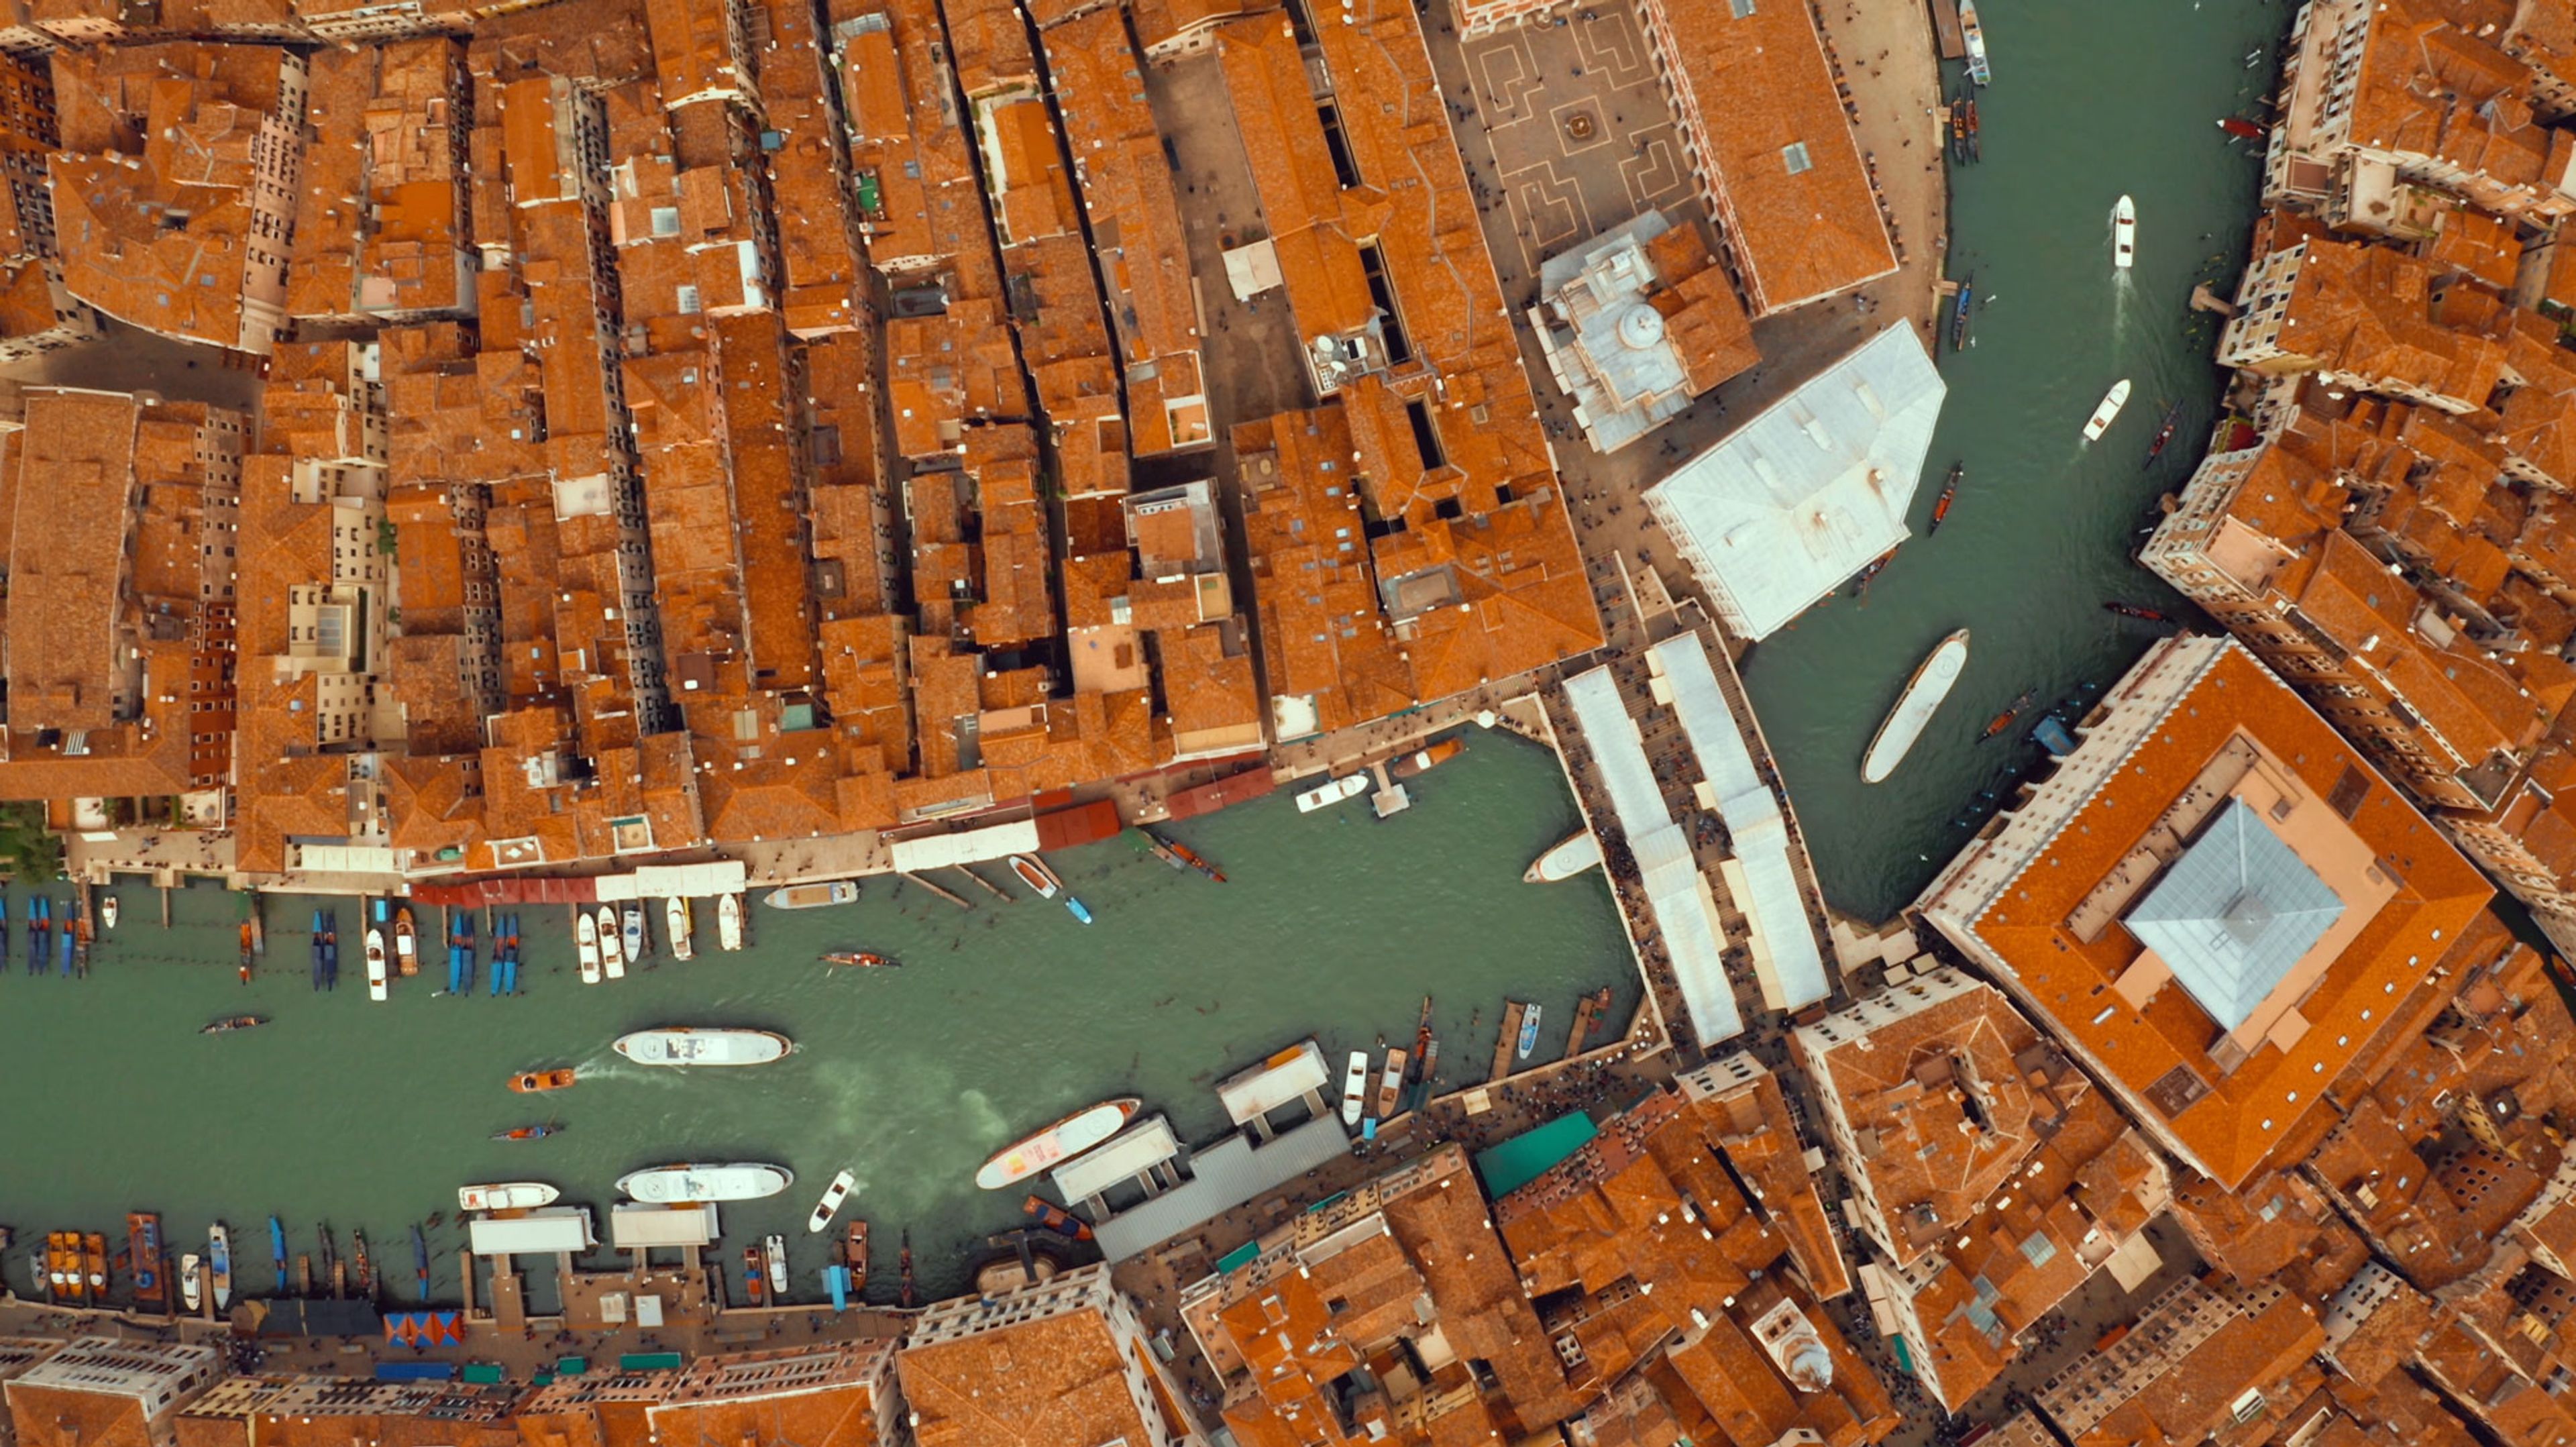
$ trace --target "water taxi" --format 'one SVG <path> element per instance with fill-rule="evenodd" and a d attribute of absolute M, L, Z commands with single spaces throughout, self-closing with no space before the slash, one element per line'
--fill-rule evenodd
<path fill-rule="evenodd" d="M 602 960 L 596 923 L 589 912 L 575 909 L 575 932 L 579 975 L 583 983 L 593 985 L 600 983 L 602 978 Z"/>
<path fill-rule="evenodd" d="M 523 1181 L 466 1185 L 458 1188 L 459 1207 L 462 1212 L 526 1210 L 553 1204 L 562 1195 L 558 1188 L 545 1183 Z"/>
<path fill-rule="evenodd" d="M 683 961 L 691 960 L 694 955 L 694 925 L 689 901 L 677 895 L 665 899 L 665 916 L 666 932 L 674 958 Z"/>
<path fill-rule="evenodd" d="M 522 1072 L 509 1077 L 506 1088 L 515 1093 L 546 1093 L 569 1088 L 577 1082 L 577 1072 L 569 1068 L 552 1069 Z"/>
<path fill-rule="evenodd" d="M 1366 774 L 1360 773 L 1336 778 L 1328 778 L 1327 782 L 1295 795 L 1296 806 L 1301 813 L 1309 813 L 1345 801 L 1367 790 L 1370 780 Z"/>
<path fill-rule="evenodd" d="M 364 952 L 370 1000 L 382 1003 L 388 999 L 388 971 L 384 935 L 381 928 L 370 926 L 364 935 Z"/>
<path fill-rule="evenodd" d="M 1368 1058 L 1364 1051 L 1352 1051 L 1346 1063 L 1345 1081 L 1341 1104 L 1341 1117 L 1347 1127 L 1356 1127 L 1365 1111 L 1369 1075 Z"/>
<path fill-rule="evenodd" d="M 791 885 L 772 890 L 764 897 L 764 903 L 771 907 L 783 909 L 801 909 L 843 905 L 855 902 L 860 898 L 860 884 L 850 880 L 831 880 Z"/>
<path fill-rule="evenodd" d="M 2116 202 L 2113 214 L 2115 251 L 2114 256 L 2115 269 L 2128 270 L 2132 268 L 2134 257 L 2136 222 L 2135 206 L 2131 197 L 2123 193 Z"/>
<path fill-rule="evenodd" d="M 1136 1097 L 1122 1097 L 1088 1107 L 994 1153 L 976 1173 L 975 1184 L 985 1190 L 1000 1189 L 1086 1153 L 1115 1136 L 1142 1106 Z"/>
<path fill-rule="evenodd" d="M 2086 441 L 2098 440 L 2115 420 L 2130 395 L 2132 382 L 2124 377 L 2113 384 L 2084 427 L 2083 436 Z"/>
<path fill-rule="evenodd" d="M 1465 748 L 1463 741 L 1454 738 L 1438 742 L 1396 760 L 1390 767 L 1390 775 L 1396 779 L 1407 779 L 1418 775 L 1462 753 Z"/>
<path fill-rule="evenodd" d="M 1968 654 L 1969 630 L 1963 628 L 1948 635 L 1925 657 L 1886 716 L 1866 752 L 1861 771 L 1865 783 L 1876 784 L 1886 779 L 1907 755 L 1964 670 Z"/>
<path fill-rule="evenodd" d="M 770 1031 L 740 1028 L 671 1027 L 633 1032 L 618 1038 L 612 1047 L 620 1054 L 640 1064 L 671 1067 L 712 1066 L 744 1066 L 772 1063 L 785 1057 L 797 1048 L 787 1037 Z"/>
<path fill-rule="evenodd" d="M 219 1313 L 228 1309 L 232 1288 L 232 1278 L 229 1233 L 225 1224 L 218 1220 L 210 1226 L 207 1259 L 210 1294 L 215 1308 Z"/>
<path fill-rule="evenodd" d="M 788 1288 L 788 1266 L 786 1242 L 780 1234 L 770 1234 L 763 1240 L 771 1295 L 773 1304 L 781 1303 Z"/>
<path fill-rule="evenodd" d="M 1411 1055 L 1405 1047 L 1393 1047 L 1388 1051 L 1377 1091 L 1376 1112 L 1380 1118 L 1391 1118 L 1396 1112 L 1401 1093 L 1406 1067 Z"/>
<path fill-rule="evenodd" d="M 1524 882 L 1535 883 L 1559 882 L 1599 866 L 1603 860 L 1599 840 L 1587 828 L 1568 836 L 1542 854 L 1524 873 Z"/>
<path fill-rule="evenodd" d="M 825 953 L 821 958 L 829 965 L 859 968 L 898 968 L 900 963 L 882 954 L 866 951 L 835 951 Z"/>
<path fill-rule="evenodd" d="M 629 965 L 640 965 L 649 953 L 651 945 L 643 908 L 640 904 L 630 901 L 622 905 L 620 913 L 623 953 Z"/>
<path fill-rule="evenodd" d="M 862 1220 L 854 1220 L 848 1227 L 845 1249 L 845 1264 L 850 1274 L 852 1293 L 863 1293 L 868 1280 L 870 1260 L 868 1224 Z"/>
<path fill-rule="evenodd" d="M 597 943 L 601 956 L 605 978 L 613 980 L 624 978 L 627 963 L 620 940 L 619 927 L 613 907 L 601 904 L 594 914 Z"/>
<path fill-rule="evenodd" d="M 497 1141 L 512 1141 L 541 1139 L 560 1132 L 566 1128 L 560 1123 L 551 1122 L 509 1128 L 492 1134 L 490 1139 Z"/>
<path fill-rule="evenodd" d="M 1526 1060 L 1536 1046 L 1542 1009 L 1539 1004 L 1532 1003 L 1526 1009 L 1516 1047 L 1517 1058 Z"/>
<path fill-rule="evenodd" d="M 760 1199 L 781 1193 L 793 1184 L 794 1174 L 785 1166 L 757 1163 L 681 1164 L 648 1168 L 628 1173 L 617 1181 L 617 1188 L 637 1201 L 657 1204 Z"/>
<path fill-rule="evenodd" d="M 396 970 L 402 977 L 414 976 L 418 971 L 417 949 L 417 933 L 413 915 L 407 905 L 396 910 L 392 937 Z"/>
<path fill-rule="evenodd" d="M 718 905 L 718 941 L 720 949 L 730 952 L 742 950 L 744 942 L 743 927 L 744 923 L 742 902 L 740 894 L 727 894 L 720 899 Z"/>
<path fill-rule="evenodd" d="M 855 1185 L 855 1174 L 846 1168 L 836 1174 L 809 1217 L 808 1233 L 818 1234 L 827 1229 Z"/>
<path fill-rule="evenodd" d="M 112 930 L 116 927 L 120 916 L 118 898 L 112 893 L 103 897 L 100 908 L 101 917 L 105 928 Z"/>
<path fill-rule="evenodd" d="M 1986 45 L 1974 0 L 1960 0 L 1957 8 L 1966 54 L 1968 73 L 1976 85 L 1983 86 L 1991 83 L 1991 74 Z"/>

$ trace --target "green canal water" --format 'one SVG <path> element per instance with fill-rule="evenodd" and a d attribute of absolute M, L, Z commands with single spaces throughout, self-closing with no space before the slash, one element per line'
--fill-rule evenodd
<path fill-rule="evenodd" d="M 2038 712 L 2113 681 L 2163 629 L 2100 611 L 2112 599 L 2175 611 L 2177 599 L 2130 557 L 2158 495 L 2179 488 L 2203 452 L 2222 380 L 2210 359 L 2216 323 L 2186 309 L 2193 282 L 2214 278 L 2229 295 L 2244 254 L 2259 181 L 2259 156 L 2215 126 L 2222 115 L 2251 113 L 2292 10 L 2255 0 L 2063 5 L 2040 0 L 1979 0 L 1996 80 L 1979 95 L 1983 163 L 1954 168 L 1950 276 L 1975 275 L 1974 346 L 1941 362 L 1949 392 L 1915 505 L 1915 536 L 1857 604 L 1847 595 L 1752 650 L 1745 677 L 1834 905 L 1873 920 L 1904 906 L 1967 837 L 1980 811 L 2044 756 L 2026 740 Z M 1878 787 L 1861 783 L 1858 760 L 1915 666 L 1946 633 L 1971 628 L 1970 664 L 1949 700 L 1896 775 Z M 2115 280 L 2110 212 L 2121 193 L 2133 196 L 2139 215 L 2136 267 Z M 2088 446 L 2080 429 L 2113 381 L 2126 377 L 2133 395 L 2109 434 Z M 1936 538 L 1923 528 L 1951 461 L 1967 465 L 1956 507 Z M 2027 689 L 2037 698 L 2007 738 L 1980 741 L 1985 724 Z M 2182 402 L 2182 428 L 2153 468 L 2144 459 L 2167 403 Z"/>
<path fill-rule="evenodd" d="M 581 985 L 563 909 L 523 910 L 522 997 L 443 997 L 443 950 L 384 1005 L 367 1001 L 352 902 L 339 902 L 344 968 L 335 994 L 309 988 L 309 899 L 268 900 L 268 962 L 247 989 L 235 977 L 238 900 L 214 888 L 182 892 L 165 931 L 150 888 L 123 889 L 124 920 L 83 981 L 25 974 L 27 890 L 9 890 L 14 949 L 0 988 L 11 1104 L 0 1112 L 0 1217 L 27 1234 L 76 1225 L 118 1234 L 127 1209 L 163 1211 L 174 1250 L 193 1249 L 214 1217 L 233 1226 L 242 1279 L 260 1293 L 272 1286 L 264 1218 L 280 1214 L 298 1251 L 313 1251 L 315 1223 L 362 1228 L 411 1296 L 408 1223 L 453 1208 L 461 1182 L 544 1179 L 604 1213 L 623 1171 L 677 1159 L 786 1163 L 799 1178 L 787 1196 L 722 1208 L 729 1244 L 787 1232 L 800 1295 L 811 1296 L 825 1255 L 801 1222 L 835 1169 L 858 1173 L 857 1209 L 877 1231 L 880 1287 L 891 1288 L 896 1230 L 910 1228 L 926 1293 L 956 1291 L 991 1233 L 1018 1224 L 1021 1192 L 978 1192 L 970 1176 L 991 1149 L 1095 1099 L 1132 1092 L 1202 1142 L 1225 1128 L 1211 1082 L 1310 1032 L 1332 1053 L 1410 1038 L 1423 994 L 1437 997 L 1444 1089 L 1483 1074 L 1506 993 L 1543 1005 L 1542 1056 L 1560 1053 L 1579 993 L 1612 984 L 1619 1021 L 1636 1003 L 1635 972 L 1599 874 L 1557 886 L 1524 885 L 1521 871 L 1579 820 L 1551 756 L 1508 735 L 1470 730 L 1467 753 L 1414 783 L 1412 811 L 1379 823 L 1359 804 L 1304 817 L 1285 792 L 1172 830 L 1229 874 L 1226 885 L 1171 870 L 1123 838 L 1049 857 L 1099 921 L 1089 928 L 1018 888 L 1007 906 L 946 873 L 974 910 L 877 879 L 853 907 L 793 913 L 754 908 L 752 948 Z M 772 1027 L 802 1047 L 776 1067 L 686 1074 L 629 1065 L 608 1048 L 624 1030 L 679 1023 Z M 577 1065 L 581 1083 L 552 1097 L 507 1094 L 511 1071 Z M 900 971 L 834 970 L 818 952 L 860 946 L 895 955 Z M 453 1220 L 432 1234 L 442 1299 L 455 1298 Z M 210 1038 L 195 1031 L 210 1019 L 247 1011 L 274 1017 L 263 1029 Z M 491 1131 L 554 1118 L 568 1129 L 543 1141 L 491 1142 Z M 23 1248 L 6 1265 L 11 1286 L 29 1289 Z"/>

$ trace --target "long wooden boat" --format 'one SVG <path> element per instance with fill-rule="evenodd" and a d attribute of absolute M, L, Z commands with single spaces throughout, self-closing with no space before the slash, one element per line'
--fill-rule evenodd
<path fill-rule="evenodd" d="M 803 909 L 843 905 L 856 902 L 861 894 L 859 883 L 849 880 L 830 880 L 784 886 L 768 892 L 763 901 L 769 907 L 784 909 Z"/>
<path fill-rule="evenodd" d="M 1864 783 L 1882 783 L 1904 759 L 1964 671 L 1969 649 L 1969 630 L 1962 628 L 1943 638 L 1918 666 L 1872 740 L 1861 765 Z"/>

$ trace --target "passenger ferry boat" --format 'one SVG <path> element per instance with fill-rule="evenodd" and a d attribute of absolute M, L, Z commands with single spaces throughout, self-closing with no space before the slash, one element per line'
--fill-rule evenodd
<path fill-rule="evenodd" d="M 1862 763 L 1863 782 L 1874 784 L 1885 780 L 1907 755 L 1964 670 L 1968 654 L 1969 630 L 1963 628 L 1948 635 L 1924 658 L 1875 734 Z"/>
<path fill-rule="evenodd" d="M 639 1064 L 675 1067 L 708 1066 L 742 1066 L 772 1063 L 793 1052 L 796 1046 L 786 1037 L 771 1031 L 733 1028 L 670 1027 L 633 1032 L 616 1039 L 613 1049 Z"/>
<path fill-rule="evenodd" d="M 458 1189 L 459 1210 L 466 1212 L 528 1210 L 552 1204 L 561 1196 L 559 1189 L 549 1184 L 524 1181 L 466 1185 Z"/>
<path fill-rule="evenodd" d="M 1599 840 L 1586 828 L 1568 836 L 1546 851 L 1525 871 L 1524 882 L 1537 883 L 1559 882 L 1601 865 L 1602 855 Z"/>
<path fill-rule="evenodd" d="M 1114 1137 L 1141 1108 L 1141 1099 L 1123 1096 L 1083 1109 L 995 1153 L 977 1172 L 974 1183 L 986 1190 L 1000 1189 L 1074 1159 Z"/>
<path fill-rule="evenodd" d="M 794 1183 L 793 1172 L 783 1166 L 759 1163 L 681 1164 L 648 1168 L 628 1173 L 616 1182 L 618 1189 L 639 1202 L 662 1204 L 760 1199 L 781 1193 Z"/>
<path fill-rule="evenodd" d="M 1370 780 L 1364 772 L 1330 779 L 1325 783 L 1295 795 L 1296 806 L 1301 813 L 1309 813 L 1345 801 L 1367 790 Z"/>

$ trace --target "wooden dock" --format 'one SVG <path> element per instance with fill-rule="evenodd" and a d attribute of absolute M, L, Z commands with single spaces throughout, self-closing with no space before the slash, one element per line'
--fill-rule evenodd
<path fill-rule="evenodd" d="M 898 871 L 898 877 L 923 889 L 955 905 L 961 909 L 972 911 L 972 902 L 960 895 L 916 873 Z"/>
<path fill-rule="evenodd" d="M 1576 1009 L 1565 1052 L 1568 1058 L 1584 1053 L 1589 1039 L 1605 1016 L 1611 999 L 1611 991 L 1606 987 L 1582 998 Z"/>
<path fill-rule="evenodd" d="M 1963 60 L 1966 56 L 1965 40 L 1955 0 L 1930 0 L 1933 23 L 1941 60 Z"/>
<path fill-rule="evenodd" d="M 966 864 L 961 864 L 956 867 L 960 873 L 1000 901 L 1011 902 L 1013 898 L 1006 890 L 990 881 Z"/>
<path fill-rule="evenodd" d="M 1523 1002 L 1507 1000 L 1499 1037 L 1488 1079 L 1489 1083 L 1502 1081 L 1511 1074 L 1518 1038 L 1528 1006 Z"/>

